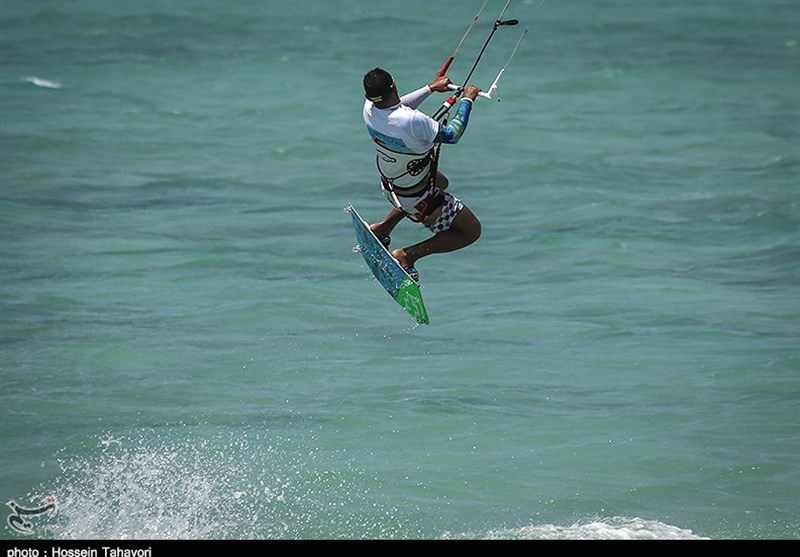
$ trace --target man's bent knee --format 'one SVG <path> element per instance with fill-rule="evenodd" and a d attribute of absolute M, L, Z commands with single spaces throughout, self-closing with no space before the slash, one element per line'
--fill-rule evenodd
<path fill-rule="evenodd" d="M 482 226 L 480 222 L 474 214 L 469 208 L 464 207 L 454 220 L 452 228 L 454 228 L 467 239 L 469 244 L 473 243 L 480 238 L 482 231 Z"/>

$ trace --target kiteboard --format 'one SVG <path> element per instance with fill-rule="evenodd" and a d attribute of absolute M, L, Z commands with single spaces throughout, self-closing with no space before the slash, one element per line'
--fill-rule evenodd
<path fill-rule="evenodd" d="M 375 278 L 400 306 L 404 308 L 414 319 L 417 323 L 428 324 L 429 320 L 418 283 L 413 280 L 370 229 L 367 223 L 351 204 L 344 209 L 351 214 L 357 242 L 355 250 L 360 252 Z"/>

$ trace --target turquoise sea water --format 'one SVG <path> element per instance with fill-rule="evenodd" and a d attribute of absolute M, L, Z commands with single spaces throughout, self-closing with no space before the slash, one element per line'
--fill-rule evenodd
<path fill-rule="evenodd" d="M 34 508 L 53 495 L 59 511 L 33 518 L 27 537 L 4 522 L 2 539 L 234 539 L 799 539 L 800 527 L 800 5 L 795 1 L 513 1 L 507 14 L 522 23 L 497 30 L 472 81 L 487 89 L 530 21 L 530 27 L 500 83 L 499 102 L 479 99 L 463 141 L 443 149 L 441 164 L 452 188 L 483 221 L 483 237 L 465 251 L 428 257 L 418 263 L 431 324 L 417 327 L 372 278 L 354 246 L 348 202 L 373 221 L 389 210 L 377 187 L 373 150 L 361 118 L 361 76 L 374 65 L 389 69 L 404 92 L 426 83 L 459 41 L 482 1 L 1 0 L 0 15 L 0 500 Z M 491 0 L 449 72 L 456 82 L 465 76 L 504 1 Z M 394 245 L 420 241 L 427 232 L 409 222 L 395 230 Z M 442 95 L 421 106 L 432 114 Z"/>

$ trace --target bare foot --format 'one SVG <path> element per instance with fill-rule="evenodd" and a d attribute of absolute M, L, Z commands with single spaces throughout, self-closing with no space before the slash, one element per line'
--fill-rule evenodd
<path fill-rule="evenodd" d="M 397 248 L 390 253 L 396 259 L 403 269 L 408 269 L 414 265 L 414 261 L 410 259 L 406 252 L 404 248 Z"/>
<path fill-rule="evenodd" d="M 384 232 L 388 227 L 384 226 L 383 227 L 383 223 L 370 224 L 369 228 L 378 239 L 383 241 L 383 238 L 389 239 L 390 237 L 391 230 Z"/>

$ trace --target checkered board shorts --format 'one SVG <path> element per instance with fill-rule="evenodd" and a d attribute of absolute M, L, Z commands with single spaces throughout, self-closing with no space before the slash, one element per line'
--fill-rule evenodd
<path fill-rule="evenodd" d="M 443 191 L 444 199 L 442 206 L 442 210 L 438 218 L 431 223 L 425 226 L 435 234 L 441 232 L 449 230 L 455 218 L 464 207 L 463 202 L 458 198 L 445 191 Z"/>

